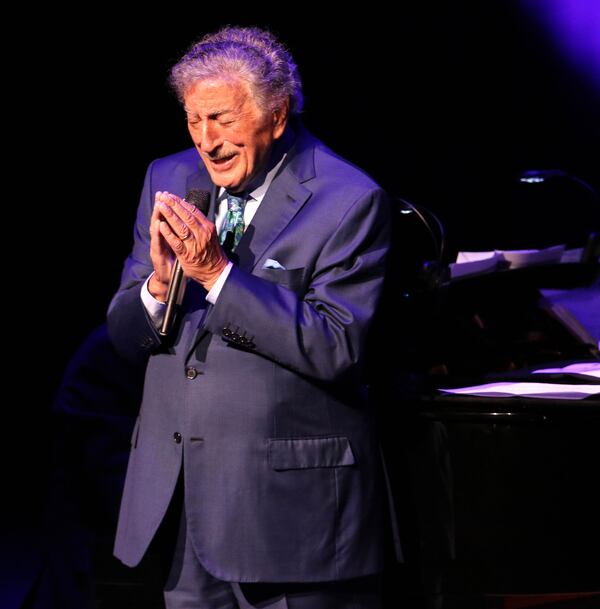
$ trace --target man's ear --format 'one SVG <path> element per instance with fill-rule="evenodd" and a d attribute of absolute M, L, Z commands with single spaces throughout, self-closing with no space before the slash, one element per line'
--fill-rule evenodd
<path fill-rule="evenodd" d="M 279 139 L 283 133 L 285 129 L 287 122 L 289 114 L 289 107 L 290 105 L 289 98 L 286 98 L 279 108 L 273 111 L 273 119 L 274 135 L 274 139 Z"/>

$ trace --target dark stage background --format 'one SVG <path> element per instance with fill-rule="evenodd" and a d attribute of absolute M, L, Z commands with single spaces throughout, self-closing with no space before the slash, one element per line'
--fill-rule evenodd
<path fill-rule="evenodd" d="M 13 150 L 14 173 L 4 176 L 17 190 L 7 207 L 12 218 L 6 225 L 19 239 L 16 254 L 5 251 L 5 273 L 18 278 L 5 302 L 14 308 L 4 319 L 13 362 L 5 382 L 18 399 L 8 399 L 5 407 L 18 418 L 7 426 L 9 439 L 19 448 L 8 462 L 11 497 L 18 499 L 11 513 L 28 523 L 38 512 L 51 439 L 48 430 L 50 404 L 68 357 L 85 336 L 102 321 L 132 241 L 132 225 L 145 170 L 151 160 L 190 146 L 183 113 L 165 84 L 168 69 L 194 39 L 226 23 L 267 26 L 286 41 L 299 65 L 305 86 L 305 124 L 332 148 L 368 171 L 389 191 L 434 210 L 445 223 L 449 250 L 502 247 L 498 218 L 516 202 L 511 196 L 518 172 L 528 169 L 561 168 L 599 189 L 600 88 L 566 59 L 532 9 L 545 3 L 491 0 L 484 2 L 395 2 L 393 13 L 372 3 L 338 8 L 336 19 L 326 19 L 318 7 L 300 3 L 263 11 L 231 11 L 208 8 L 201 3 L 165 5 L 155 17 L 134 18 L 98 3 L 68 11 L 36 9 L 35 22 L 24 16 L 13 24 L 23 34 L 8 58 L 17 59 L 22 73 L 14 81 L 13 99 L 19 109 L 4 117 L 18 130 L 18 141 Z"/>

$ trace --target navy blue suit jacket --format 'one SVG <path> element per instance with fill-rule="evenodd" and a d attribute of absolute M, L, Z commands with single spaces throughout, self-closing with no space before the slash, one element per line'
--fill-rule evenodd
<path fill-rule="evenodd" d="M 183 464 L 188 527 L 199 559 L 211 574 L 226 581 L 327 581 L 364 575 L 382 570 L 383 491 L 377 438 L 362 386 L 365 343 L 381 290 L 390 237 L 389 206 L 385 194 L 367 175 L 336 155 L 302 129 L 237 248 L 238 258 L 214 306 L 207 304 L 203 287 L 189 282 L 174 344 L 163 346 L 139 299 L 142 283 L 151 272 L 148 226 L 156 190 L 169 191 L 182 196 L 192 188 L 213 189 L 210 215 L 214 217 L 215 189 L 194 148 L 153 162 L 147 173 L 136 222 L 134 249 L 125 264 L 121 285 L 107 314 L 110 335 L 117 349 L 130 359 L 149 357 L 143 401 L 134 432 L 115 548 L 116 555 L 129 566 L 139 563 L 164 515 Z M 267 259 L 276 260 L 283 268 L 268 268 Z M 185 374 L 192 367 L 198 374 Z"/>

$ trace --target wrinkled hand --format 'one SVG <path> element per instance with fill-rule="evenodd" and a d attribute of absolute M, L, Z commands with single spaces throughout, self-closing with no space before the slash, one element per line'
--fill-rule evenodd
<path fill-rule="evenodd" d="M 151 242 L 150 247 L 150 255 L 154 268 L 154 274 L 148 284 L 149 292 L 158 300 L 165 302 L 172 269 L 176 256 L 180 263 L 185 276 L 199 282 L 206 290 L 210 290 L 228 263 L 228 259 L 220 245 L 214 223 L 210 222 L 197 208 L 177 196 L 167 192 L 157 192 L 150 227 Z"/>

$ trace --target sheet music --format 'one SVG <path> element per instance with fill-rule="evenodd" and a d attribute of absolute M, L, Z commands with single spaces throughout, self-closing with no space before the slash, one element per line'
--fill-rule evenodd
<path fill-rule="evenodd" d="M 452 389 L 440 389 L 439 391 L 450 394 L 467 395 L 486 397 L 505 397 L 518 396 L 532 398 L 579 400 L 594 395 L 600 395 L 600 385 L 544 383 L 530 382 L 498 382 Z"/>
<path fill-rule="evenodd" d="M 510 268 L 513 269 L 539 264 L 559 263 L 565 250 L 565 245 L 558 245 L 539 250 L 498 250 L 505 260 L 510 262 Z"/>
<path fill-rule="evenodd" d="M 458 253 L 456 262 L 449 265 L 451 278 L 455 279 L 461 277 L 495 271 L 501 263 L 508 263 L 509 268 L 513 269 L 542 264 L 550 264 L 577 260 L 578 254 L 580 259 L 582 250 L 565 250 L 565 245 L 561 244 L 542 249 L 512 250 L 497 250 L 481 252 L 462 251 Z"/>
<path fill-rule="evenodd" d="M 449 265 L 451 278 L 455 278 L 495 271 L 499 262 L 505 260 L 499 252 L 459 252 L 456 262 Z"/>
<path fill-rule="evenodd" d="M 569 373 L 580 374 L 600 379 L 600 362 L 585 362 L 583 363 L 576 363 L 557 368 L 550 368 L 535 370 L 531 372 L 534 374 Z"/>

